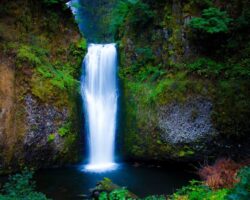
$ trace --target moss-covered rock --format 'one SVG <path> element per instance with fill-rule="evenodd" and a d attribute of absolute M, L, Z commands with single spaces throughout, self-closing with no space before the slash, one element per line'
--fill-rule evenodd
<path fill-rule="evenodd" d="M 0 32 L 0 56 L 6 61 L 2 63 L 0 70 L 10 78 L 6 77 L 6 81 L 0 82 L 1 94 L 1 113 L 0 120 L 4 122 L 0 124 L 1 148 L 1 159 L 0 167 L 1 171 L 10 171 L 18 169 L 26 164 L 36 168 L 45 167 L 64 164 L 78 161 L 80 157 L 80 148 L 78 144 L 80 139 L 80 112 L 78 106 L 78 99 L 80 99 L 79 88 L 79 80 L 81 72 L 81 63 L 86 51 L 86 41 L 80 34 L 70 10 L 61 2 L 51 5 L 46 4 L 45 1 L 37 1 L 29 0 L 27 1 L 20 0 L 13 2 L 5 1 L 1 2 L 0 19 L 0 27 L 9 33 Z M 8 93 L 5 88 L 9 88 Z"/>
<path fill-rule="evenodd" d="M 149 160 L 186 159 L 201 159 L 213 157 L 220 155 L 234 155 L 238 152 L 245 157 L 248 151 L 247 145 L 249 128 L 249 89 L 248 78 L 249 60 L 244 56 L 249 53 L 247 46 L 249 39 L 245 31 L 240 34 L 237 23 L 248 16 L 247 11 L 241 6 L 249 4 L 244 0 L 240 6 L 234 1 L 226 2 L 231 6 L 226 6 L 225 1 L 214 2 L 210 1 L 153 1 L 142 0 L 136 1 L 138 5 L 130 5 L 129 9 L 118 27 L 116 37 L 119 44 L 120 60 L 120 77 L 122 81 L 124 114 L 123 123 L 124 152 L 128 158 Z M 195 29 L 190 24 L 191 20 L 200 16 L 205 9 L 226 17 L 227 28 L 231 26 L 232 31 L 228 30 L 221 33 L 210 33 Z M 228 23 L 230 18 L 236 19 L 233 24 Z M 243 30 L 249 29 L 249 24 L 245 23 Z M 141 15 L 145 12 L 155 13 L 151 15 Z M 139 10 L 144 6 L 146 11 Z M 217 9 L 208 9 L 212 7 L 217 7 Z M 238 33 L 236 37 L 234 30 Z"/>

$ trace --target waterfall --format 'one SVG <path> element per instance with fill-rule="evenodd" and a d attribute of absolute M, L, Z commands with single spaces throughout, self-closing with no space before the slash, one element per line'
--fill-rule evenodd
<path fill-rule="evenodd" d="M 117 53 L 115 44 L 90 44 L 88 48 L 88 52 L 85 58 L 83 65 L 85 72 L 81 80 L 81 93 L 84 100 L 84 105 L 86 113 L 86 121 L 89 140 L 89 163 L 86 167 L 87 170 L 94 171 L 102 171 L 114 169 L 115 165 L 114 160 L 115 133 L 116 129 L 117 96 Z"/>
<path fill-rule="evenodd" d="M 68 2 L 65 4 L 69 7 L 70 7 L 71 10 L 74 15 L 75 15 L 77 21 L 77 16 L 79 4 L 79 0 L 72 0 Z"/>

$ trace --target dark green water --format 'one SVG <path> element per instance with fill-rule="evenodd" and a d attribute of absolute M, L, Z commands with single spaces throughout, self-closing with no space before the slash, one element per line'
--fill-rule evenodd
<path fill-rule="evenodd" d="M 124 164 L 119 166 L 117 170 L 99 174 L 80 171 L 81 166 L 73 166 L 65 168 L 41 170 L 36 173 L 35 178 L 38 190 L 45 193 L 49 197 L 55 200 L 72 200 L 83 199 L 81 195 L 89 195 L 89 189 L 94 187 L 96 183 L 106 177 L 110 178 L 114 183 L 120 186 L 125 186 L 132 192 L 140 197 L 144 197 L 148 195 L 159 194 L 172 194 L 177 189 L 187 184 L 190 179 L 197 178 L 195 174 L 189 169 L 185 165 L 181 166 L 175 166 L 161 167 L 161 168 L 145 166 L 135 167 L 131 165 Z"/>

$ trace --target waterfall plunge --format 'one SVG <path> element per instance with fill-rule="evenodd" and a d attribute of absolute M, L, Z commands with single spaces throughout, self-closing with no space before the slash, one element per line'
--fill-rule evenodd
<path fill-rule="evenodd" d="M 89 44 L 88 51 L 84 61 L 85 73 L 81 81 L 81 93 L 83 97 L 87 118 L 86 119 L 89 137 L 90 162 L 86 167 L 86 170 L 99 172 L 109 170 L 115 168 L 114 157 L 115 136 L 116 126 L 117 98 L 117 81 L 116 77 L 117 71 L 117 53 L 115 44 Z"/>

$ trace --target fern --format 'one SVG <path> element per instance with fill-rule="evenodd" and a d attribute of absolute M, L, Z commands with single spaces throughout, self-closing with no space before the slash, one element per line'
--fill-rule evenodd
<path fill-rule="evenodd" d="M 221 9 L 211 7 L 202 11 L 202 17 L 196 17 L 191 20 L 189 24 L 191 28 L 197 29 L 201 31 L 203 31 L 210 34 L 219 33 L 224 33 L 228 31 L 230 29 L 228 28 L 230 21 L 231 23 L 232 19 L 228 17 L 227 13 L 224 11 L 219 10 Z"/>

